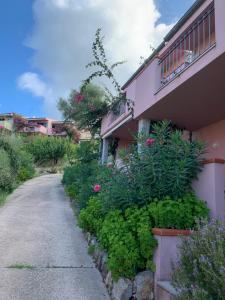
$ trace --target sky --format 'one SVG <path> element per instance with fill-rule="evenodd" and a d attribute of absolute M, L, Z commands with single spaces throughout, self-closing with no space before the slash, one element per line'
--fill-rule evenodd
<path fill-rule="evenodd" d="M 91 47 L 96 29 L 100 27 L 105 37 L 104 44 L 108 58 L 113 63 L 124 59 L 126 63 L 117 69 L 116 77 L 122 85 L 140 65 L 141 57 L 147 58 L 151 53 L 151 47 L 157 47 L 167 33 L 196 0 L 53 0 L 0 0 L 0 113 L 15 112 L 27 116 L 44 116 L 57 119 L 61 117 L 57 109 L 57 102 L 60 97 L 67 98 L 72 88 L 78 89 L 81 83 L 90 73 L 84 66 L 92 60 Z M 96 84 L 106 84 L 101 79 Z"/>

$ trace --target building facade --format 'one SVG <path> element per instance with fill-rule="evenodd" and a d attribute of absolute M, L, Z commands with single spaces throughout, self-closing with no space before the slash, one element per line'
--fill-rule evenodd
<path fill-rule="evenodd" d="M 106 163 L 108 159 L 108 146 L 110 138 L 116 138 L 118 142 L 118 148 L 126 147 L 132 142 L 134 134 L 142 133 L 149 134 L 151 127 L 151 123 L 166 119 L 171 121 L 177 128 L 181 129 L 188 138 L 204 141 L 207 147 L 206 159 L 207 163 L 197 183 L 192 183 L 199 196 L 207 201 L 213 216 L 223 218 L 225 213 L 224 189 L 225 179 L 225 94 L 224 90 L 225 82 L 225 37 L 224 33 L 225 25 L 224 13 L 225 9 L 225 0 L 197 0 L 164 39 L 164 41 L 124 85 L 123 89 L 126 94 L 126 98 L 132 100 L 134 104 L 133 116 L 125 104 L 120 113 L 116 115 L 111 111 L 103 118 L 101 129 L 101 136 L 103 140 L 102 163 Z"/>
<path fill-rule="evenodd" d="M 58 137 L 67 137 L 71 133 L 74 137 L 76 134 L 75 141 L 82 140 L 89 140 L 91 136 L 87 131 L 78 131 L 75 126 L 74 122 L 67 121 L 67 122 L 55 120 L 48 118 L 37 118 L 35 117 L 31 118 L 27 118 L 22 116 L 15 113 L 6 113 L 4 114 L 0 114 L 0 130 L 12 131 L 17 132 L 22 134 L 35 135 L 57 136 Z"/>

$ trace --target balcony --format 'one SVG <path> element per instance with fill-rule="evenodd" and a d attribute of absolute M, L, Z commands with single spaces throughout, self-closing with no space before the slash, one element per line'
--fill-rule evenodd
<path fill-rule="evenodd" d="M 126 103 L 121 103 L 116 111 L 117 112 L 110 111 L 103 119 L 101 129 L 101 136 L 107 136 L 112 134 L 116 137 L 118 137 L 117 135 L 120 131 L 120 127 L 126 128 L 126 124 L 133 132 L 133 126 L 131 129 L 130 126 L 132 122 L 132 115 L 130 111 L 129 111 Z M 126 132 L 123 134 L 125 135 L 128 133 Z"/>
<path fill-rule="evenodd" d="M 48 134 L 48 132 L 47 128 L 41 125 L 33 125 L 29 124 L 29 126 L 22 128 L 24 129 L 20 132 L 29 133 L 38 133 L 46 135 Z"/>
<path fill-rule="evenodd" d="M 211 4 L 187 29 L 170 47 L 166 52 L 162 54 L 159 62 L 161 70 L 161 82 L 160 89 L 169 83 L 191 65 L 199 58 L 203 55 L 211 48 L 215 45 L 216 41 L 215 32 L 215 17 L 214 4 Z"/>
<path fill-rule="evenodd" d="M 116 108 L 116 112 L 112 112 L 111 117 L 111 122 L 115 122 L 121 115 L 125 114 L 126 110 L 126 103 L 120 103 L 117 109 Z"/>

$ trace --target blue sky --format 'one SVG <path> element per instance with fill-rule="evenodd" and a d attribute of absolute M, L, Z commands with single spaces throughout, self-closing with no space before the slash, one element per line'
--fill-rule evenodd
<path fill-rule="evenodd" d="M 102 0 L 106 3 L 88 7 L 89 13 L 96 12 L 93 18 L 90 14 L 90 23 L 80 27 L 81 20 L 86 18 L 87 7 L 83 7 L 80 1 L 72 0 L 34 0 L 9 0 L 0 2 L 0 43 L 1 47 L 0 66 L 0 112 L 16 112 L 28 116 L 39 116 L 48 115 L 52 117 L 59 117 L 55 108 L 58 96 L 67 96 L 69 90 L 74 86 L 78 86 L 83 74 L 80 64 L 88 63 L 89 58 L 81 55 L 90 49 L 91 37 L 93 33 L 92 27 L 102 25 L 106 30 L 106 35 L 110 37 L 107 48 L 112 49 L 111 57 L 116 59 L 125 54 L 120 42 L 116 44 L 115 39 L 117 32 L 112 24 L 117 20 L 102 20 L 106 10 L 108 0 Z M 161 17 L 157 17 L 157 13 L 152 12 L 153 23 L 151 31 L 146 31 L 146 36 L 153 40 L 146 41 L 147 38 L 137 41 L 137 44 L 155 44 L 159 42 L 161 35 L 167 32 L 170 28 L 194 2 L 194 0 L 156 0 L 154 3 Z M 129 71 L 123 70 L 120 81 L 124 81 L 135 69 L 135 58 L 142 55 L 137 45 L 136 49 L 130 56 L 128 61 L 132 67 Z M 123 42 L 127 38 L 133 49 L 135 45 L 135 37 L 128 35 L 124 28 Z M 81 6 L 74 8 L 74 18 L 72 15 L 70 6 L 73 1 Z M 127 0 L 119 0 L 116 9 L 120 9 L 120 3 Z M 18 85 L 18 80 L 22 75 L 22 84 Z M 90 34 L 84 42 L 88 29 Z M 144 3 L 152 0 L 138 0 Z M 146 23 L 150 17 L 146 14 Z M 53 5 L 53 3 L 57 3 L 57 8 Z M 71 34 L 74 29 L 75 33 Z"/>

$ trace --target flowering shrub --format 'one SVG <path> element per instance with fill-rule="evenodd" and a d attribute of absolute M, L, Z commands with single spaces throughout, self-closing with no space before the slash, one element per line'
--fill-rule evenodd
<path fill-rule="evenodd" d="M 151 146 L 155 141 L 155 139 L 153 138 L 148 138 L 146 141 L 146 145 L 149 146 Z"/>
<path fill-rule="evenodd" d="M 191 186 L 192 180 L 196 178 L 198 173 L 201 169 L 201 156 L 203 152 L 202 144 L 182 140 L 181 133 L 173 131 L 167 121 L 154 126 L 154 137 L 143 138 L 141 154 L 135 147 L 129 152 L 125 154 L 124 165 L 121 169 L 110 167 L 99 166 L 95 154 L 90 144 L 88 147 L 77 146 L 77 161 L 73 166 L 65 170 L 63 181 L 66 185 L 68 192 L 73 194 L 80 209 L 79 223 L 82 228 L 96 236 L 102 246 L 108 253 L 108 265 L 114 278 L 121 276 L 133 278 L 137 271 L 148 269 L 154 270 L 153 257 L 156 242 L 151 234 L 151 227 L 164 227 L 181 229 L 194 228 L 196 224 L 195 218 L 208 218 L 208 210 L 204 202 L 199 200 L 192 192 Z"/>
<path fill-rule="evenodd" d="M 85 96 L 81 94 L 77 94 L 75 97 L 75 102 L 79 103 L 82 102 L 85 98 Z"/>
<path fill-rule="evenodd" d="M 115 168 L 103 176 L 99 175 L 99 182 L 102 188 L 100 193 L 102 194 L 103 208 L 106 211 L 110 209 L 120 209 L 124 210 L 128 207 L 135 204 L 141 207 L 157 199 L 163 199 L 168 196 L 175 200 L 181 198 L 186 194 L 192 192 L 192 182 L 196 178 L 202 167 L 201 162 L 204 149 L 203 145 L 197 141 L 191 142 L 183 140 L 181 132 L 172 130 L 169 122 L 161 122 L 158 124 L 154 125 L 154 137 L 147 138 L 148 144 L 145 137 L 141 138 L 140 143 L 142 143 L 141 152 L 141 156 L 135 145 L 123 155 L 123 161 L 124 165 L 119 170 Z"/>
<path fill-rule="evenodd" d="M 89 83 L 86 87 L 81 88 L 79 92 L 74 90 L 71 93 L 68 99 L 60 99 L 58 105 L 59 109 L 62 113 L 65 119 L 68 120 L 75 121 L 76 125 L 79 130 L 89 130 L 93 136 L 100 131 L 101 123 L 103 116 L 108 112 L 107 96 L 104 90 L 97 86 Z"/>
<path fill-rule="evenodd" d="M 93 188 L 94 192 L 97 192 L 95 193 L 100 192 L 101 188 L 101 185 L 97 184 L 95 184 Z"/>
<path fill-rule="evenodd" d="M 198 230 L 194 232 L 189 238 L 184 239 L 182 244 L 180 247 L 180 251 L 181 255 L 178 267 L 174 272 L 173 279 L 173 284 L 180 294 L 174 299 L 179 300 L 224 300 L 225 292 L 225 223 L 213 220 L 210 223 L 204 222 L 198 226 Z"/>

